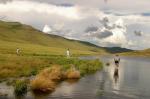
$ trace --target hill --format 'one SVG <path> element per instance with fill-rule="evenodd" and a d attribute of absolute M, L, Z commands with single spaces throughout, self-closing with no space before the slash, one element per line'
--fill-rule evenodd
<path fill-rule="evenodd" d="M 117 47 L 105 47 L 106 51 L 113 54 L 116 53 L 131 52 L 133 51 L 133 50 L 125 48 Z"/>
<path fill-rule="evenodd" d="M 41 31 L 37 30 L 30 26 L 18 23 L 19 22 L 8 22 L 0 21 L 0 53 L 11 54 L 15 53 L 16 49 L 19 48 L 22 50 L 22 53 L 27 54 L 41 54 L 60 55 L 64 55 L 65 53 L 65 51 L 68 47 L 72 52 L 74 54 L 96 54 L 105 53 L 105 51 L 104 49 L 87 42 L 80 41 L 74 40 L 70 40 L 59 36 L 47 34 L 42 33 Z"/>

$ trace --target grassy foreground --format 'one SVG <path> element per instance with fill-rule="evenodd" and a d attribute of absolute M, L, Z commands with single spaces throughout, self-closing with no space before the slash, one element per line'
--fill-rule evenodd
<path fill-rule="evenodd" d="M 28 77 L 34 75 L 35 75 L 44 68 L 49 67 L 51 67 L 53 65 L 59 65 L 61 66 L 63 70 L 65 70 L 69 69 L 72 65 L 81 72 L 81 75 L 83 75 L 87 73 L 93 72 L 101 68 L 102 66 L 101 62 L 98 61 L 100 60 L 94 60 L 89 61 L 85 60 L 80 60 L 76 58 L 71 58 L 69 59 L 63 56 L 48 56 L 44 55 L 42 56 L 30 55 L 20 56 L 13 54 L 0 54 L 0 71 L 1 69 L 0 75 L 0 79 L 4 79 L 14 77 Z"/>

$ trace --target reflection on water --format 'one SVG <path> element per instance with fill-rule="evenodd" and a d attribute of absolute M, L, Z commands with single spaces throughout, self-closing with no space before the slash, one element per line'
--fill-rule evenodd
<path fill-rule="evenodd" d="M 115 83 L 118 83 L 119 75 L 119 69 L 117 67 L 114 71 L 114 79 Z"/>
<path fill-rule="evenodd" d="M 88 75 L 82 78 L 78 81 L 66 81 L 61 83 L 56 89 L 53 93 L 45 95 L 38 95 L 34 94 L 34 95 L 30 92 L 28 92 L 27 96 L 23 99 L 150 99 L 150 85 L 149 87 L 150 81 L 150 70 L 149 68 L 150 64 L 150 60 L 149 58 L 145 58 L 125 57 L 121 57 L 121 62 L 118 68 L 117 69 L 113 61 L 113 57 L 108 56 L 110 57 L 86 57 L 83 59 L 91 59 L 98 58 L 104 62 L 104 64 L 108 63 L 109 61 L 109 66 L 105 66 L 103 70 L 96 73 L 97 74 Z"/>

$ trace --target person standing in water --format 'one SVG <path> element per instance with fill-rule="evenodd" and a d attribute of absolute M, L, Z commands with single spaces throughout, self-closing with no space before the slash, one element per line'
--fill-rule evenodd
<path fill-rule="evenodd" d="M 116 55 L 114 59 L 115 65 L 114 76 L 115 84 L 117 82 L 119 75 L 119 67 L 120 59 L 119 55 Z"/>
<path fill-rule="evenodd" d="M 120 58 L 119 55 L 116 55 L 114 59 L 115 64 L 118 68 L 120 62 Z"/>
<path fill-rule="evenodd" d="M 67 58 L 71 57 L 70 56 L 70 50 L 68 48 L 66 52 Z"/>

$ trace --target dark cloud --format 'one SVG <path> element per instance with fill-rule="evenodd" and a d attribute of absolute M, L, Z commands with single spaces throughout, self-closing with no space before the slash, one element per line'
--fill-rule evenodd
<path fill-rule="evenodd" d="M 108 0 L 104 0 L 104 1 L 107 5 Z"/>
<path fill-rule="evenodd" d="M 5 3 L 13 1 L 14 0 L 0 0 L 0 3 Z"/>
<path fill-rule="evenodd" d="M 112 32 L 108 30 L 103 30 L 105 31 L 97 31 L 93 33 L 91 33 L 87 36 L 90 36 L 95 37 L 99 39 L 103 39 L 113 35 L 113 33 Z"/>
<path fill-rule="evenodd" d="M 147 13 L 143 13 L 140 15 L 146 16 L 150 16 L 150 12 L 145 12 Z"/>
<path fill-rule="evenodd" d="M 140 31 L 136 31 L 135 29 L 134 34 L 137 36 L 142 36 L 142 32 Z"/>
<path fill-rule="evenodd" d="M 0 15 L 0 20 L 2 20 L 6 18 L 6 16 L 2 15 Z"/>
<path fill-rule="evenodd" d="M 87 27 L 85 31 L 86 33 L 90 32 L 94 32 L 98 30 L 98 27 L 94 26 L 90 26 L 92 27 Z"/>
<path fill-rule="evenodd" d="M 106 38 L 113 35 L 114 34 L 110 31 L 106 30 L 102 32 L 96 34 L 95 37 L 99 38 L 100 39 Z"/>
<path fill-rule="evenodd" d="M 75 6 L 72 4 L 67 3 L 63 3 L 58 5 L 59 6 L 70 7 Z"/>
<path fill-rule="evenodd" d="M 108 18 L 109 17 L 105 17 L 101 20 L 98 21 L 105 27 L 105 28 L 109 30 L 114 29 L 116 25 L 114 24 L 110 24 L 110 22 Z"/>

